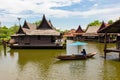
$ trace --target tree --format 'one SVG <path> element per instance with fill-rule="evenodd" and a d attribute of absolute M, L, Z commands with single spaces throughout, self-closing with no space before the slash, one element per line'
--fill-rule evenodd
<path fill-rule="evenodd" d="M 17 33 L 17 31 L 19 27 L 15 24 L 15 25 L 9 28 L 5 27 L 7 26 L 0 27 L 0 40 L 8 40 L 12 37 L 9 37 L 14 34 L 16 31 Z"/>
<path fill-rule="evenodd" d="M 39 26 L 41 22 L 41 20 L 39 20 L 35 22 L 32 24 L 36 24 L 36 26 Z"/>
<path fill-rule="evenodd" d="M 98 20 L 96 20 L 88 24 L 88 26 L 100 26 L 101 24 L 102 23 Z"/>
<path fill-rule="evenodd" d="M 0 40 L 4 40 L 2 39 L 7 40 L 11 37 L 8 37 L 11 35 L 8 33 L 10 33 L 9 29 L 5 26 L 4 26 L 0 28 Z"/>
<path fill-rule="evenodd" d="M 16 25 L 14 25 L 9 28 L 10 32 L 10 36 L 11 35 L 17 32 L 19 28 L 19 26 L 15 24 Z"/>
<path fill-rule="evenodd" d="M 114 21 L 110 20 L 109 19 L 108 24 L 112 24 L 113 22 Z"/>

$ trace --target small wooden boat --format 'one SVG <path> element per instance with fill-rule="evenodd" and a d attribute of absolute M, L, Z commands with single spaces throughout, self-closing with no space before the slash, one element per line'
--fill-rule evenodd
<path fill-rule="evenodd" d="M 97 53 L 95 52 L 91 53 L 90 53 L 85 56 L 86 55 L 80 55 L 76 54 L 70 55 L 62 55 L 55 57 L 62 60 L 82 60 L 86 59 L 91 58 Z"/>

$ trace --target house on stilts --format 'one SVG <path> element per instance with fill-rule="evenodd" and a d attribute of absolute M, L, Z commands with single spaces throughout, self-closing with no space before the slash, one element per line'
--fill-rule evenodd
<path fill-rule="evenodd" d="M 98 36 L 99 36 L 97 32 L 97 31 L 99 28 L 99 26 L 88 26 L 85 32 L 82 36 L 83 36 L 85 41 L 98 41 Z"/>
<path fill-rule="evenodd" d="M 77 29 L 74 34 L 75 36 L 75 40 L 79 41 L 83 41 L 84 39 L 82 35 L 84 34 L 84 30 L 82 29 L 80 25 L 79 25 Z"/>
<path fill-rule="evenodd" d="M 82 35 L 84 32 L 81 27 L 80 24 L 76 30 L 75 29 L 71 29 L 71 30 L 64 34 L 64 38 L 65 37 L 69 40 L 73 40 L 77 41 L 75 40 L 79 41 L 83 40 Z"/>
<path fill-rule="evenodd" d="M 108 26 L 109 26 L 109 24 L 105 24 L 104 21 L 103 21 L 100 27 L 97 31 L 98 35 L 98 41 L 104 43 L 105 37 L 105 33 L 98 33 L 100 30 Z M 112 34 L 107 34 L 107 43 L 111 43 L 116 42 L 116 38 L 117 34 L 115 33 L 110 33 Z"/>
<path fill-rule="evenodd" d="M 104 53 L 105 59 L 107 55 L 106 54 L 110 52 L 118 52 L 119 54 L 119 61 L 120 59 L 120 34 L 119 36 L 120 32 L 120 20 L 117 20 L 117 21 L 107 27 L 104 28 L 98 31 L 98 33 L 105 33 L 105 40 L 104 44 L 105 43 L 104 49 Z M 116 48 L 107 48 L 107 43 L 108 45 L 107 40 L 107 35 L 110 34 L 114 34 L 112 33 L 117 33 L 117 39 L 116 44 Z"/>
<path fill-rule="evenodd" d="M 41 21 L 40 25 L 36 26 L 35 24 L 27 23 L 29 22 L 25 21 L 22 27 L 20 26 L 18 31 L 16 32 L 17 33 L 11 36 L 11 40 L 9 42 L 9 46 L 12 48 L 62 48 L 63 46 L 61 40 L 62 36 L 61 38 L 61 33 L 56 30 L 52 24 L 51 21 L 47 21 L 46 17 L 45 16 L 44 14 L 43 17 Z"/>
<path fill-rule="evenodd" d="M 100 30 L 108 26 L 108 24 L 106 24 L 105 25 L 104 20 L 100 26 L 88 26 L 85 33 L 82 35 L 85 41 L 93 41 L 100 42 L 104 42 L 105 34 L 106 33 L 98 33 Z M 112 43 L 110 42 L 115 42 L 116 40 L 116 34 L 114 33 L 110 34 L 107 34 L 107 42 Z"/>
<path fill-rule="evenodd" d="M 74 29 L 72 29 L 64 33 L 63 37 L 65 37 L 65 39 L 70 40 L 74 40 L 75 35 L 74 34 L 76 30 Z"/>

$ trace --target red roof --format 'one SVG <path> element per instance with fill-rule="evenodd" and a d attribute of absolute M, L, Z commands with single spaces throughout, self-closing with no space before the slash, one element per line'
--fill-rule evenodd
<path fill-rule="evenodd" d="M 80 25 L 79 24 L 78 28 L 75 33 L 84 33 L 84 31 L 82 29 Z"/>
<path fill-rule="evenodd" d="M 67 32 L 62 36 L 69 37 L 73 37 L 76 30 L 75 29 L 71 29 L 71 30 Z"/>

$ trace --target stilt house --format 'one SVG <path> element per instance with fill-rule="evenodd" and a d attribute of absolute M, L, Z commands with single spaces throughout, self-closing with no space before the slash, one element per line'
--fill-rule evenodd
<path fill-rule="evenodd" d="M 119 60 L 120 58 L 120 35 L 119 37 L 120 31 L 120 20 L 117 20 L 117 21 L 107 27 L 104 28 L 97 32 L 100 33 L 105 33 L 105 40 L 104 53 L 105 59 L 106 57 L 106 53 L 113 52 L 118 52 L 119 54 Z M 111 34 L 109 33 L 117 33 L 118 34 L 117 37 L 116 48 L 110 48 L 112 49 L 107 48 L 107 34 Z"/>
<path fill-rule="evenodd" d="M 61 36 L 60 32 L 57 31 L 53 26 L 51 22 L 52 21 L 47 21 L 45 16 L 44 14 L 41 22 L 39 26 L 37 26 L 34 24 L 29 23 L 26 21 L 25 20 L 24 24 L 22 28 L 21 25 L 18 31 L 19 32 L 15 32 L 17 33 L 11 36 L 12 39 L 10 41 L 10 47 L 13 48 L 53 48 L 62 47 L 61 40 Z"/>

